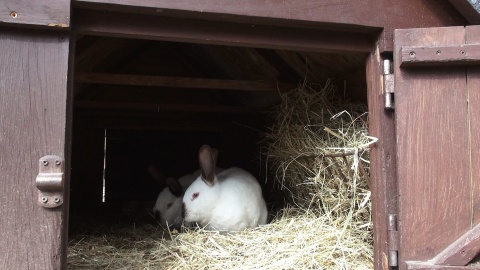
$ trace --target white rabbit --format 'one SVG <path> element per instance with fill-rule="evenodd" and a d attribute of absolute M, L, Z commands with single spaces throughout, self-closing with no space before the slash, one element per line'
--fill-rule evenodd
<path fill-rule="evenodd" d="M 161 173 L 155 166 L 151 165 L 148 169 L 153 178 L 160 182 L 164 182 L 167 186 L 158 195 L 153 211 L 155 217 L 164 228 L 180 229 L 184 222 L 182 215 L 181 217 L 182 203 L 182 199 L 184 192 L 200 174 L 200 169 L 190 174 L 185 175 L 177 179 L 170 177 L 165 180 Z M 218 150 L 214 149 L 215 161 L 218 154 Z M 224 169 L 216 168 L 219 172 Z"/>
<path fill-rule="evenodd" d="M 186 222 L 196 222 L 201 226 L 209 230 L 230 231 L 237 231 L 246 228 L 252 228 L 266 223 L 267 217 L 267 211 L 266 204 L 262 196 L 261 188 L 254 176 L 242 169 L 235 167 L 227 169 L 217 174 L 215 172 L 215 160 L 211 148 L 207 145 L 203 145 L 199 151 L 199 159 L 201 174 L 190 186 L 186 191 L 183 200 L 182 216 Z"/>
<path fill-rule="evenodd" d="M 162 190 L 158 196 L 153 210 L 155 217 L 160 223 L 164 228 L 168 227 L 174 229 L 179 229 L 183 223 L 183 219 L 181 216 L 182 203 L 182 199 L 183 193 L 194 180 L 198 177 L 199 173 L 197 174 L 193 173 L 193 174 L 186 175 L 179 178 L 178 180 L 172 177 L 166 179 L 167 187 Z"/>

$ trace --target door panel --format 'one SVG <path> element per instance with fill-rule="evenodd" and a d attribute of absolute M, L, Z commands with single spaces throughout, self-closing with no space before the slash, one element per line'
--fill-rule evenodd
<path fill-rule="evenodd" d="M 465 66 L 449 66 L 400 68 L 401 48 L 413 46 L 443 46 L 464 44 L 465 29 L 461 27 L 446 28 L 417 29 L 399 30 L 395 31 L 395 104 L 397 144 L 397 167 L 399 198 L 400 261 L 409 260 L 427 260 L 432 258 L 465 232 L 471 228 L 471 189 L 469 165 L 470 164 L 467 101 L 468 95 L 466 85 Z"/>
<path fill-rule="evenodd" d="M 480 224 L 480 151 L 477 149 L 480 149 L 480 66 L 467 66 L 467 86 L 469 98 L 470 127 L 472 156 L 471 164 L 472 174 L 472 191 L 471 196 L 472 200 L 473 224 Z M 480 44 L 480 27 L 476 26 L 468 26 L 466 29 L 466 44 Z"/>
<path fill-rule="evenodd" d="M 62 206 L 51 209 L 44 208 L 38 204 L 38 191 L 34 182 L 39 170 L 38 165 L 40 157 L 47 155 L 58 155 L 68 161 L 65 151 L 67 102 L 67 79 L 69 48 L 68 34 L 48 31 L 9 28 L 3 27 L 0 31 L 0 142 L 0 202 L 0 233 L 0 260 L 3 269 L 62 269 L 65 264 L 67 218 L 64 217 L 68 208 L 68 198 Z M 68 184 L 64 190 L 68 191 Z"/>

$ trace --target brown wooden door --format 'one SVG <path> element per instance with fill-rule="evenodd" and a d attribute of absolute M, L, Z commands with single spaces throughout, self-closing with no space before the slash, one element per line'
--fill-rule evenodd
<path fill-rule="evenodd" d="M 398 196 L 399 264 L 400 269 L 417 268 L 431 269 L 430 265 L 466 265 L 480 251 L 479 230 L 476 226 L 480 221 L 480 45 L 480 27 L 476 26 L 416 29 L 395 30 L 394 51 L 395 97 L 395 113 L 397 153 Z M 435 266 L 438 270 L 443 267 Z"/>
<path fill-rule="evenodd" d="M 68 145 L 66 141 L 69 132 L 67 102 L 67 80 L 69 52 L 69 37 L 68 26 L 70 7 L 70 1 L 52 1 L 6 0 L 0 5 L 3 12 L 1 20 L 5 23 L 0 28 L 0 269 L 66 269 L 66 259 L 68 194 L 65 194 L 64 202 L 61 206 L 51 209 L 40 206 L 36 179 L 39 169 L 39 158 L 48 155 L 56 155 L 67 161 L 65 168 L 69 167 Z M 65 191 L 68 193 L 68 177 L 65 176 Z"/>

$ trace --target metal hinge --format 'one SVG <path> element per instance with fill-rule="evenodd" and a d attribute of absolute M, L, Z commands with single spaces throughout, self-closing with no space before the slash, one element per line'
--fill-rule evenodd
<path fill-rule="evenodd" d="M 38 203 L 42 206 L 48 208 L 54 208 L 59 206 L 63 204 L 64 198 L 64 161 L 61 157 L 51 155 L 40 158 L 39 163 L 39 172 L 36 178 L 36 185 L 39 191 Z"/>
<path fill-rule="evenodd" d="M 398 265 L 398 254 L 399 238 L 399 234 L 397 228 L 397 215 L 395 214 L 389 214 L 388 217 L 387 225 L 388 249 L 388 256 L 389 266 L 393 267 L 397 267 Z"/>
<path fill-rule="evenodd" d="M 394 108 L 394 78 L 392 66 L 392 61 L 387 59 L 383 61 L 383 84 L 385 92 L 385 109 L 393 110 Z"/>

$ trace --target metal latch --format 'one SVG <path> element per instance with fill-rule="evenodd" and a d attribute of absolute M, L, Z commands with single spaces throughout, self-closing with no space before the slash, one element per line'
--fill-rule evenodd
<path fill-rule="evenodd" d="M 385 93 L 385 108 L 388 109 L 394 109 L 394 77 L 392 69 L 391 61 L 389 60 L 384 60 L 383 65 L 383 81 Z"/>
<path fill-rule="evenodd" d="M 389 266 L 396 267 L 398 266 L 398 257 L 399 237 L 397 223 L 397 215 L 395 214 L 389 214 L 388 217 L 387 229 L 388 245 L 388 252 L 389 252 L 388 256 Z"/>
<path fill-rule="evenodd" d="M 39 191 L 38 203 L 42 206 L 48 208 L 54 208 L 59 206 L 63 204 L 64 198 L 64 161 L 61 157 L 52 155 L 48 155 L 40 158 L 39 163 L 39 173 L 36 178 L 36 185 Z"/>

